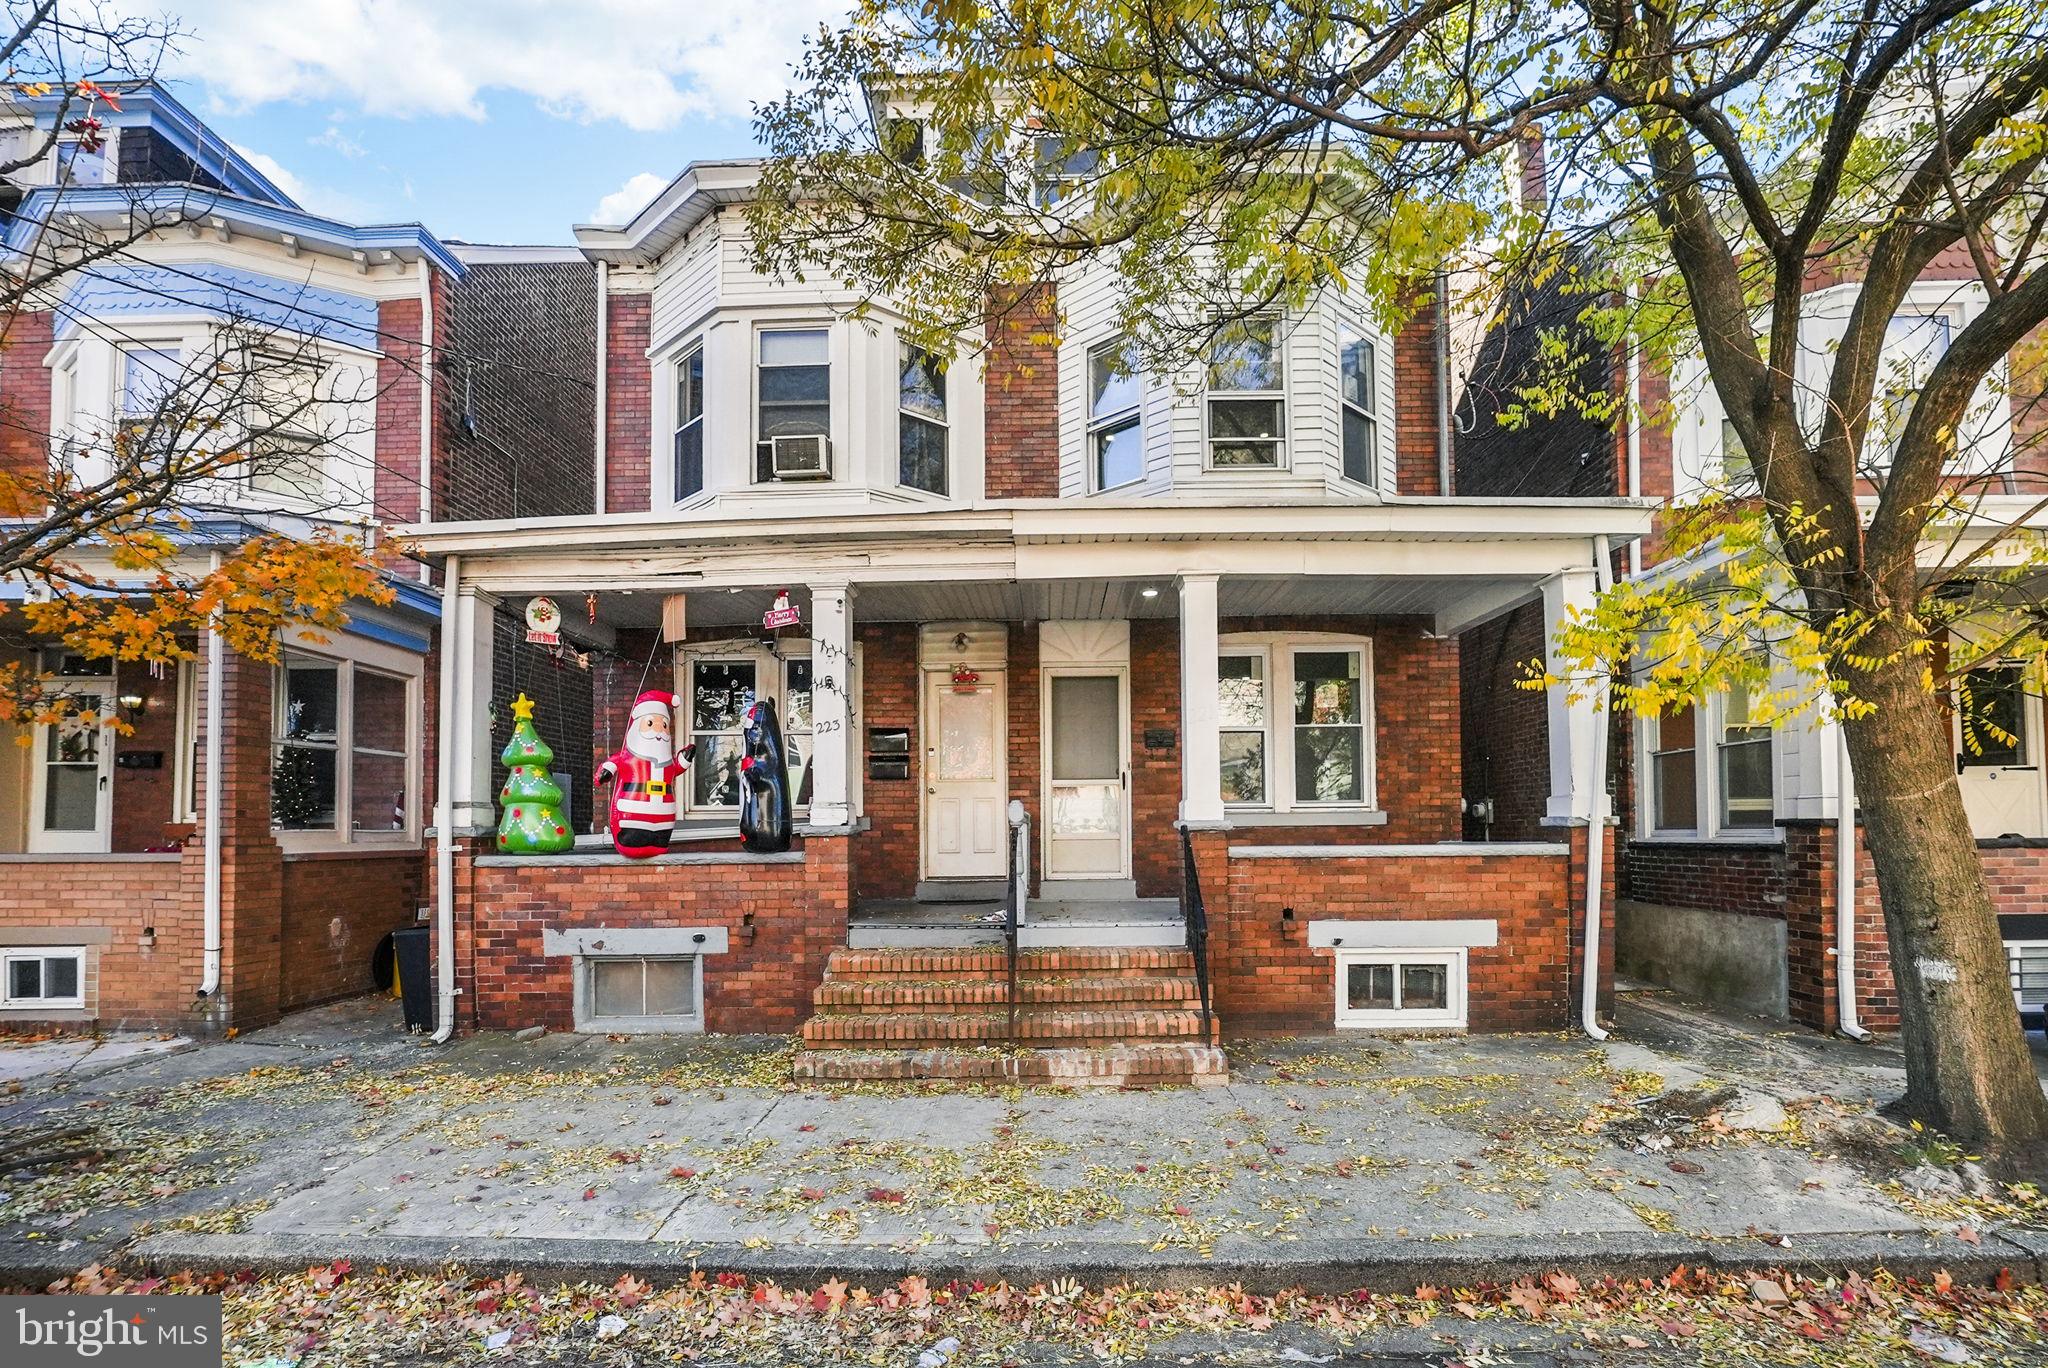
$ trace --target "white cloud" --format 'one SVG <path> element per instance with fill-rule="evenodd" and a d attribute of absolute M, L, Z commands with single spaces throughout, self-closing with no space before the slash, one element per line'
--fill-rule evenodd
<path fill-rule="evenodd" d="M 346 221 L 362 221 L 366 211 L 362 201 L 343 192 L 306 181 L 270 156 L 236 143 L 233 148 L 289 197 L 311 212 Z"/>
<path fill-rule="evenodd" d="M 643 171 L 631 177 L 617 190 L 601 198 L 592 211 L 588 221 L 595 224 L 614 225 L 626 225 L 668 182 L 664 177 Z"/>
<path fill-rule="evenodd" d="M 330 124 L 322 133 L 307 140 L 313 145 L 326 147 L 351 160 L 357 159 L 367 154 L 368 148 L 351 138 L 338 124 Z"/>
<path fill-rule="evenodd" d="M 189 32 L 179 73 L 203 78 L 218 99 L 243 107 L 290 99 L 338 100 L 370 114 L 483 118 L 487 91 L 524 93 L 554 115 L 586 121 L 614 121 L 640 131 L 666 129 L 691 116 L 745 117 L 753 100 L 773 98 L 783 90 L 805 36 L 845 15 L 849 0 L 599 0 L 571 5 L 549 0 L 297 0 L 187 0 L 178 10 Z"/>

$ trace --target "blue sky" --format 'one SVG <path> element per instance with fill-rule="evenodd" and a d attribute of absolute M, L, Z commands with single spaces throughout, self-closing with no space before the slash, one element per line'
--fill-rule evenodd
<path fill-rule="evenodd" d="M 362 222 L 420 221 L 442 236 L 485 242 L 568 243 L 573 223 L 626 217 L 691 160 L 752 154 L 751 101 L 778 95 L 807 33 L 840 13 L 845 0 L 392 0 L 169 0 L 184 34 L 165 76 L 178 97 L 310 209 Z"/>

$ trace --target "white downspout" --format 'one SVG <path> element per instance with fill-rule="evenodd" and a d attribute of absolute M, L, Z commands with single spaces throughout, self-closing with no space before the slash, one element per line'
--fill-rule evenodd
<path fill-rule="evenodd" d="M 1437 279 L 1435 342 L 1437 419 L 1437 453 L 1440 496 L 1450 497 L 1453 493 L 1453 468 L 1450 387 L 1450 314 L 1448 304 L 1449 274 L 1440 272 Z"/>
<path fill-rule="evenodd" d="M 222 967 L 222 855 L 221 807 L 222 803 L 221 740 L 224 727 L 223 691 L 225 668 L 225 647 L 217 609 L 208 630 L 208 653 L 206 669 L 204 830 L 203 837 L 203 956 L 202 981 L 195 996 L 200 999 L 210 999 L 219 989 Z M 218 573 L 222 562 L 218 550 L 211 555 L 211 572 Z"/>
<path fill-rule="evenodd" d="M 423 524 L 433 521 L 431 500 L 433 443 L 432 354 L 434 327 L 431 284 L 432 271 L 423 255 L 419 263 L 421 320 L 419 362 L 420 370 L 420 429 L 418 521 Z M 417 573 L 422 583 L 430 582 L 432 569 L 422 560 Z"/>
<path fill-rule="evenodd" d="M 1634 499 L 1641 496 L 1641 427 L 1642 419 L 1641 396 L 1641 362 L 1639 349 L 1631 330 L 1627 343 L 1626 379 L 1627 465 L 1627 496 Z M 1641 577 L 1643 567 L 1641 538 L 1637 537 L 1629 542 L 1629 577 L 1633 580 Z M 1632 317 L 1635 300 L 1632 283 L 1624 292 Z"/>
<path fill-rule="evenodd" d="M 1834 726 L 1838 735 L 1838 805 L 1836 833 L 1836 884 L 1837 918 L 1835 955 L 1838 984 L 1838 1025 L 1841 1033 L 1857 1041 L 1870 1040 L 1870 1032 L 1859 1024 L 1855 970 L 1855 917 L 1858 880 L 1856 826 L 1856 800 L 1845 726 L 1839 718 Z"/>
<path fill-rule="evenodd" d="M 1610 1034 L 1598 1024 L 1601 897 L 1607 816 L 1605 787 L 1610 733 L 1611 676 L 1603 675 L 1598 692 L 1598 705 L 1594 720 L 1594 758 L 1590 815 L 1588 823 L 1585 954 L 1581 1013 L 1583 1030 L 1596 1041 L 1608 1040 Z M 1596 592 L 1603 593 L 1612 587 L 1611 556 L 1608 537 L 1602 535 L 1594 537 L 1594 573 Z"/>
<path fill-rule="evenodd" d="M 594 512 L 601 515 L 606 512 L 607 420 L 608 385 L 607 381 L 608 337 L 608 263 L 599 260 L 596 264 L 596 351 L 593 446 L 595 463 L 594 478 Z"/>
<path fill-rule="evenodd" d="M 444 562 L 441 613 L 441 657 L 437 705 L 436 844 L 436 927 L 438 983 L 438 1005 L 433 1044 L 445 1044 L 452 1036 L 455 1024 L 454 906 L 452 884 L 454 868 L 452 782 L 454 747 L 454 699 L 459 677 L 457 654 L 461 644 L 457 624 L 460 559 L 451 553 Z"/>

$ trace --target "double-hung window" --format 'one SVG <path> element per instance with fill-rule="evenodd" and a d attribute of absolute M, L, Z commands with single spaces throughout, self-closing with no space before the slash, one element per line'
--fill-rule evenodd
<path fill-rule="evenodd" d="M 1662 714 L 1653 721 L 1654 739 L 1651 751 L 1652 825 L 1655 831 L 1692 832 L 1698 828 L 1697 709 L 1689 706 Z"/>
<path fill-rule="evenodd" d="M 1219 708 L 1222 799 L 1227 804 L 1262 805 L 1269 801 L 1268 765 L 1270 713 L 1267 683 L 1267 657 L 1263 651 L 1221 653 L 1219 660 Z"/>
<path fill-rule="evenodd" d="M 175 455 L 181 421 L 179 398 L 183 365 L 181 350 L 175 347 L 137 347 L 122 350 L 117 458 L 136 462 L 146 457 L 156 462 Z"/>
<path fill-rule="evenodd" d="M 1279 469 L 1285 465 L 1285 399 L 1279 323 L 1273 319 L 1246 319 L 1224 325 L 1211 342 L 1206 369 L 1208 464 L 1215 469 Z"/>
<path fill-rule="evenodd" d="M 806 444 L 806 454 L 792 454 L 790 460 L 808 460 L 817 452 L 823 461 L 814 471 L 785 464 L 780 474 L 829 475 L 829 452 L 831 367 L 829 330 L 819 329 L 768 329 L 757 333 L 757 480 L 765 482 L 779 477 L 775 446 L 776 438 L 815 438 L 815 445 Z"/>
<path fill-rule="evenodd" d="M 319 501 L 325 491 L 325 436 L 321 430 L 320 366 L 305 358 L 258 354 L 251 357 L 248 383 L 254 411 L 246 467 L 251 490 L 296 501 Z"/>
<path fill-rule="evenodd" d="M 1342 473 L 1346 479 L 1371 486 L 1377 483 L 1379 440 L 1376 373 L 1376 353 L 1373 343 L 1355 330 L 1345 333 L 1340 351 L 1342 446 Z"/>
<path fill-rule="evenodd" d="M 1718 753 L 1719 821 L 1723 829 L 1772 829 L 1775 821 L 1772 763 L 1771 728 L 1767 722 L 1758 722 L 1752 690 L 1737 682 L 1721 700 L 1719 731 L 1715 741 Z"/>
<path fill-rule="evenodd" d="M 1281 634 L 1243 634 L 1222 641 L 1218 661 L 1220 781 L 1223 801 L 1231 806 L 1284 812 L 1321 809 L 1365 809 L 1373 800 L 1369 644 L 1361 640 Z"/>
<path fill-rule="evenodd" d="M 905 344 L 901 348 L 899 390 L 899 482 L 905 487 L 943 496 L 948 492 L 948 447 L 947 368 L 944 359 L 931 352 Z"/>
<path fill-rule="evenodd" d="M 705 487 L 704 451 L 705 405 L 705 352 L 700 342 L 691 348 L 677 364 L 675 420 L 673 443 L 673 499 L 680 501 L 701 493 Z"/>
<path fill-rule="evenodd" d="M 2024 666 L 2012 664 L 1983 665 L 1969 671 L 1960 686 L 1959 728 L 1962 740 L 1958 753 L 1958 769 L 2028 765 L 2026 738 L 2026 687 Z"/>
<path fill-rule="evenodd" d="M 1127 337 L 1091 350 L 1088 367 L 1089 384 L 1088 441 L 1093 487 L 1097 492 L 1135 483 L 1145 474 L 1141 410 L 1142 384 L 1135 349 Z"/>
<path fill-rule="evenodd" d="M 0 1005 L 9 1008 L 78 1008 L 84 1005 L 84 949 L 75 947 L 59 948 L 39 947 L 0 950 Z"/>
<path fill-rule="evenodd" d="M 418 778 L 414 762 L 418 679 L 356 662 L 291 651 L 277 670 L 273 693 L 272 822 L 277 831 L 353 843 L 403 841 L 415 830 Z"/>

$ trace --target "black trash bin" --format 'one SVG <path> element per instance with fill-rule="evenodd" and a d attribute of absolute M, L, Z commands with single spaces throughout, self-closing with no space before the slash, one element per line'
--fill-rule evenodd
<path fill-rule="evenodd" d="M 435 1029 L 431 934 L 427 927 L 399 929 L 392 936 L 400 983 L 405 1025 L 409 1031 L 430 1032 Z"/>

